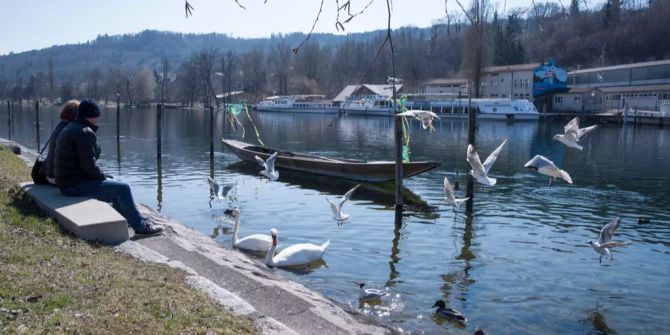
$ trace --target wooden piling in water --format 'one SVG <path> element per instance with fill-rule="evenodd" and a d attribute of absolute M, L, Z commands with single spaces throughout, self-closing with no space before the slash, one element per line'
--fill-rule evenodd
<path fill-rule="evenodd" d="M 475 146 L 476 120 L 476 111 L 470 106 L 468 113 L 468 144 Z M 466 202 L 466 212 L 471 214 L 473 207 L 473 201 L 474 179 L 471 174 L 467 174 L 466 197 L 470 198 Z"/>
<path fill-rule="evenodd" d="M 117 141 L 119 140 L 120 136 L 120 95 L 117 91 L 116 96 L 116 122 L 116 135 Z"/>
<path fill-rule="evenodd" d="M 11 104 L 9 100 L 7 102 L 7 114 L 8 120 L 7 118 L 8 132 L 8 139 L 11 140 L 12 140 L 12 125 L 11 108 Z"/>
<path fill-rule="evenodd" d="M 36 136 L 37 148 L 39 151 L 40 146 L 40 142 L 39 125 L 39 101 L 35 101 L 35 107 L 36 119 L 35 123 L 36 129 Z"/>
<path fill-rule="evenodd" d="M 210 159 L 213 159 L 214 155 L 214 107 L 210 105 L 209 110 L 209 124 L 210 144 Z"/>
<path fill-rule="evenodd" d="M 157 155 L 159 161 L 162 155 L 162 106 L 161 104 L 157 104 Z"/>

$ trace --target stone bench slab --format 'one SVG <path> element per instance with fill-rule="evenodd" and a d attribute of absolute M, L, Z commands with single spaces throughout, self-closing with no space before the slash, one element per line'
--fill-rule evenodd
<path fill-rule="evenodd" d="M 109 204 L 95 199 L 80 197 L 66 197 L 56 187 L 45 185 L 36 185 L 32 183 L 25 183 L 20 185 L 24 191 L 33 198 L 37 205 L 56 220 L 64 229 L 85 240 L 110 244 L 119 244 L 129 239 L 127 220 L 122 216 Z"/>

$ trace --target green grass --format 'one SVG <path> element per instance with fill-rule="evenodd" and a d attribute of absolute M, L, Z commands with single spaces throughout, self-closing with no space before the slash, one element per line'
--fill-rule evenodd
<path fill-rule="evenodd" d="M 254 332 L 252 321 L 245 318 L 234 317 L 215 304 L 205 295 L 186 286 L 183 272 L 160 265 L 143 263 L 116 252 L 111 248 L 79 240 L 62 231 L 55 221 L 45 216 L 18 186 L 19 181 L 29 181 L 29 171 L 25 164 L 8 150 L 0 148 L 0 333 L 50 334 L 57 333 L 116 334 L 154 334 L 158 333 L 177 334 L 250 334 Z"/>

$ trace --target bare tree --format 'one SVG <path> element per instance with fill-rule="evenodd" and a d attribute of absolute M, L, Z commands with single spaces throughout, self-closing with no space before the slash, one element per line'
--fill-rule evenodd
<path fill-rule="evenodd" d="M 203 50 L 196 56 L 195 60 L 198 71 L 198 74 L 201 85 L 202 100 L 205 107 L 210 107 L 212 99 L 216 100 L 212 82 L 214 64 L 217 58 L 217 50 Z M 217 108 L 220 102 L 216 101 Z"/>
<path fill-rule="evenodd" d="M 137 103 L 143 104 L 147 104 L 152 102 L 155 98 L 155 94 L 157 86 L 153 71 L 147 68 L 145 68 L 137 71 L 133 76 L 131 86 L 136 95 Z"/>
<path fill-rule="evenodd" d="M 468 76 L 472 81 L 474 89 L 474 97 L 480 97 L 482 70 L 486 64 L 488 53 L 488 43 L 487 24 L 490 13 L 490 5 L 488 0 L 472 0 L 469 11 L 465 11 L 460 2 L 456 0 L 466 14 L 470 24 L 465 34 L 464 62 L 462 66 Z"/>

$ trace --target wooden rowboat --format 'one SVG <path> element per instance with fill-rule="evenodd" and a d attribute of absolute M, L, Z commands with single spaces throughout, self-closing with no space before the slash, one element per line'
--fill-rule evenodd
<path fill-rule="evenodd" d="M 279 169 L 287 169 L 314 174 L 368 182 L 376 182 L 392 180 L 395 178 L 395 163 L 391 161 L 367 161 L 347 159 L 336 159 L 327 157 L 289 152 L 255 145 L 235 140 L 223 139 L 223 144 L 242 160 L 256 164 L 254 156 L 258 156 L 265 160 L 275 151 L 279 152 L 274 166 Z M 438 167 L 441 163 L 430 161 L 418 161 L 403 164 L 403 174 L 405 178 L 425 172 Z"/>

